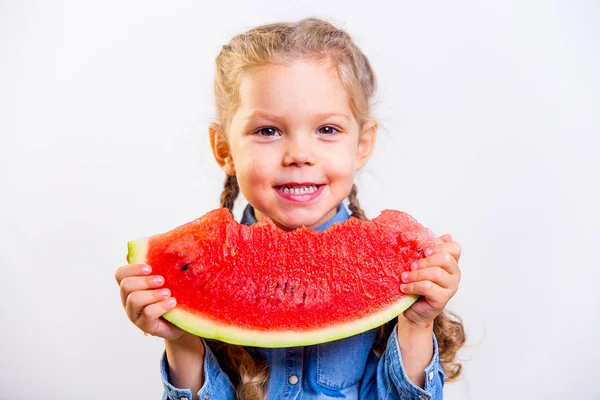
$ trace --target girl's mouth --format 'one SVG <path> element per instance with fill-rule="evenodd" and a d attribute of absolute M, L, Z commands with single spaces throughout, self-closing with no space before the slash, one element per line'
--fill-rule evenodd
<path fill-rule="evenodd" d="M 311 185 L 299 185 L 301 186 L 296 185 L 292 186 L 290 185 L 286 185 L 278 186 L 277 189 L 280 190 L 285 193 L 294 194 L 298 194 L 313 193 L 317 191 L 319 185 L 313 184 L 309 184 Z"/>
<path fill-rule="evenodd" d="M 310 201 L 317 197 L 322 191 L 324 185 L 315 184 L 311 183 L 303 183 L 299 184 L 293 183 L 278 186 L 274 186 L 278 194 L 285 199 L 297 202 L 305 202 Z"/>

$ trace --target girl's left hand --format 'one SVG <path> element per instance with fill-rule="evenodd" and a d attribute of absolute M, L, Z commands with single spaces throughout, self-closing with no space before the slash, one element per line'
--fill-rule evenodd
<path fill-rule="evenodd" d="M 406 319 L 419 326 L 430 327 L 435 317 L 441 313 L 449 301 L 458 290 L 461 274 L 458 262 L 461 255 L 461 246 L 456 242 L 452 241 L 452 237 L 447 234 L 440 237 L 442 242 L 425 250 L 426 257 L 412 264 L 411 271 L 402 273 L 401 291 L 407 294 L 416 294 L 422 296 L 407 310 L 403 314 Z"/>

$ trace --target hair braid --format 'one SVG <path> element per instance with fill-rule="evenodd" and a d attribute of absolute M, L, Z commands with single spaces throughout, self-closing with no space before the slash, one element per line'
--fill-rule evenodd
<path fill-rule="evenodd" d="M 350 192 L 348 196 L 349 204 L 349 209 L 352 211 L 351 216 L 352 216 L 358 219 L 364 220 L 368 220 L 365 213 L 360 206 L 359 202 L 357 198 L 357 188 L 356 184 L 353 184 Z"/>
<path fill-rule="evenodd" d="M 235 201 L 239 193 L 239 186 L 235 175 L 227 175 L 224 184 L 224 188 L 221 194 L 220 201 L 221 207 L 228 208 L 231 213 L 232 213 Z"/>
<path fill-rule="evenodd" d="M 465 344 L 466 340 L 465 330 L 460 317 L 450 311 L 444 310 L 434 319 L 434 333 L 438 342 L 439 354 L 440 362 L 444 370 L 446 382 L 450 382 L 458 379 L 462 371 L 462 364 L 455 361 L 458 350 Z"/>
<path fill-rule="evenodd" d="M 265 385 L 270 375 L 268 363 L 264 360 L 260 359 L 256 353 L 251 349 L 238 345 L 227 344 L 216 340 L 206 339 L 205 340 L 219 361 L 220 366 L 223 370 L 228 375 L 236 389 L 236 398 L 246 400 L 262 400 L 266 398 Z"/>

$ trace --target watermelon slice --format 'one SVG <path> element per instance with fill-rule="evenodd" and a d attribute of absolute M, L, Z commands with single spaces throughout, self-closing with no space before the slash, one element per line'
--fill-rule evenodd
<path fill-rule="evenodd" d="M 396 317 L 419 297 L 400 292 L 401 272 L 408 270 L 412 262 L 424 257 L 422 253 L 425 248 L 435 244 L 435 235 L 403 211 L 386 210 L 370 222 L 351 218 L 341 223 L 336 223 L 321 233 L 304 227 L 289 232 L 278 228 L 268 217 L 251 226 L 238 224 L 226 208 L 221 208 L 165 233 L 129 242 L 128 262 L 132 264 L 144 263 L 152 266 L 154 274 L 162 275 L 165 280 L 164 287 L 169 288 L 178 302 L 177 307 L 164 315 L 165 319 L 193 334 L 234 344 L 259 347 L 288 347 L 317 344 L 348 337 L 379 326 Z"/>

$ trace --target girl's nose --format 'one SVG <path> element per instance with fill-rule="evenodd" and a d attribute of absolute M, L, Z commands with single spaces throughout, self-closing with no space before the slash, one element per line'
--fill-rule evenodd
<path fill-rule="evenodd" d="M 307 164 L 312 166 L 314 163 L 314 158 L 312 152 L 310 148 L 310 144 L 306 141 L 290 140 L 287 144 L 283 158 L 282 162 L 283 166 L 295 166 L 299 167 Z"/>

